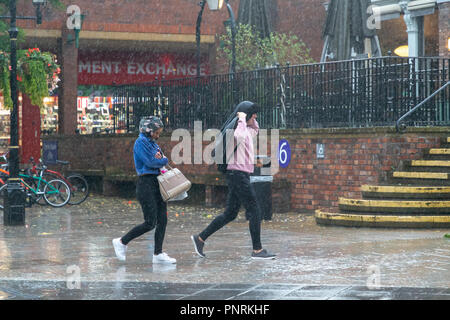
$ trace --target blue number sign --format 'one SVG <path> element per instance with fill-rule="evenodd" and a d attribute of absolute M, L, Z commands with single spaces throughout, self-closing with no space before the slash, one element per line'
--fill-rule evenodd
<path fill-rule="evenodd" d="M 278 155 L 279 164 L 282 168 L 286 168 L 289 164 L 291 159 L 291 150 L 288 141 L 284 139 L 283 139 L 279 142 Z"/>

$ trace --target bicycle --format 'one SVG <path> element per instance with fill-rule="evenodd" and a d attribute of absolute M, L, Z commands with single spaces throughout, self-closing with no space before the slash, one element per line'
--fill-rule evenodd
<path fill-rule="evenodd" d="M 42 174 L 43 177 L 50 177 L 50 179 L 59 179 L 64 181 L 69 186 L 71 191 L 71 195 L 70 199 L 68 203 L 72 205 L 80 204 L 86 200 L 89 194 L 89 186 L 87 181 L 82 175 L 77 173 L 73 173 L 66 177 L 58 171 L 54 171 L 49 169 L 43 163 L 41 158 L 39 161 L 42 166 L 38 168 L 35 163 L 33 158 L 31 157 L 29 162 L 33 165 L 32 172 L 38 175 Z M 57 163 L 63 165 L 68 165 L 70 162 L 60 160 L 56 160 Z"/>
<path fill-rule="evenodd" d="M 61 207 L 68 203 L 71 195 L 69 186 L 63 181 L 59 179 L 54 179 L 50 181 L 43 180 L 42 173 L 40 176 L 24 174 L 19 174 L 19 181 L 25 189 L 28 207 L 37 202 L 43 197 L 48 204 L 54 207 Z M 6 180 L 9 176 L 9 172 L 4 169 L 0 168 L 1 177 L 0 178 L 0 198 L 4 197 L 8 185 Z M 0 209 L 3 210 L 4 198 L 0 203 Z"/>

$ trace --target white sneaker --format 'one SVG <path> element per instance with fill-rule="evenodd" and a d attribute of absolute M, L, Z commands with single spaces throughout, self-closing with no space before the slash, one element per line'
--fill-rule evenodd
<path fill-rule="evenodd" d="M 124 261 L 126 260 L 126 256 L 127 246 L 123 244 L 122 243 L 119 237 L 115 239 L 113 239 L 112 242 L 114 247 L 115 253 L 117 257 L 120 261 Z"/>
<path fill-rule="evenodd" d="M 163 253 L 157 255 L 153 255 L 153 263 L 162 263 L 175 264 L 177 259 L 169 257 L 166 253 L 163 252 Z"/>

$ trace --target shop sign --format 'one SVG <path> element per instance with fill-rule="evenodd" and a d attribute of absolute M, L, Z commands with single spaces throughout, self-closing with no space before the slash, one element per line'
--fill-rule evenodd
<path fill-rule="evenodd" d="M 149 82 L 158 79 L 174 79 L 190 77 L 195 77 L 197 64 L 195 55 L 165 54 L 130 53 L 95 53 L 80 52 L 78 63 L 78 85 L 102 85 L 127 84 Z M 200 67 L 200 75 L 205 75 L 209 74 L 209 65 L 206 61 L 206 57 L 204 57 Z"/>
<path fill-rule="evenodd" d="M 58 159 L 58 141 L 54 141 L 44 140 L 43 143 L 43 159 L 44 163 L 49 164 L 56 164 L 56 160 Z"/>

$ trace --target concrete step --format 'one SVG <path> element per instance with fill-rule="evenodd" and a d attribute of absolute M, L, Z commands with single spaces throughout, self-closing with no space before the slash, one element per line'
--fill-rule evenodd
<path fill-rule="evenodd" d="M 354 227 L 439 228 L 445 228 L 450 227 L 450 137 L 441 138 L 441 148 L 425 149 L 423 160 L 412 160 L 404 162 L 404 171 L 396 171 L 388 173 L 388 185 L 364 185 L 360 187 L 364 199 L 355 199 L 339 198 L 339 212 L 316 210 L 315 219 L 318 224 L 347 226 Z"/>
<path fill-rule="evenodd" d="M 450 155 L 450 148 L 431 148 L 428 153 L 430 154 L 443 155 Z"/>
<path fill-rule="evenodd" d="M 373 212 L 385 214 L 393 213 L 401 215 L 410 215 L 421 214 L 426 215 L 433 214 L 437 215 L 442 214 L 450 214 L 450 201 L 440 200 L 383 200 L 355 199 L 339 198 L 339 209 L 342 211 L 365 212 Z"/>
<path fill-rule="evenodd" d="M 393 173 L 393 177 L 396 178 L 401 178 L 422 179 L 433 179 L 444 180 L 448 180 L 449 174 L 445 172 L 425 172 L 415 171 L 411 172 L 401 171 L 394 171 Z"/>
<path fill-rule="evenodd" d="M 363 198 L 374 198 L 378 199 L 382 198 L 395 199 L 424 199 L 422 200 L 431 199 L 446 199 L 450 200 L 450 187 L 428 186 L 404 186 L 400 185 L 394 186 L 382 186 L 362 185 L 361 190 Z"/>
<path fill-rule="evenodd" d="M 443 172 L 450 173 L 450 160 L 406 160 L 408 161 L 404 161 L 404 167 L 406 171 L 425 172 Z"/>
<path fill-rule="evenodd" d="M 433 186 L 437 185 L 444 186 L 450 185 L 449 173 L 445 172 L 435 172 L 413 171 L 396 171 L 388 173 L 388 180 L 389 184 L 398 184 L 417 185 L 421 186 L 425 185 L 429 185 Z"/>
<path fill-rule="evenodd" d="M 315 210 L 315 219 L 318 224 L 354 227 L 369 227 L 392 228 L 450 228 L 450 215 L 386 215 L 379 213 L 372 213 L 372 214 L 353 212 L 355 213 L 342 213 L 319 210 Z"/>
<path fill-rule="evenodd" d="M 425 149 L 424 152 L 424 159 L 427 160 L 450 160 L 450 148 L 432 148 L 430 149 Z"/>

